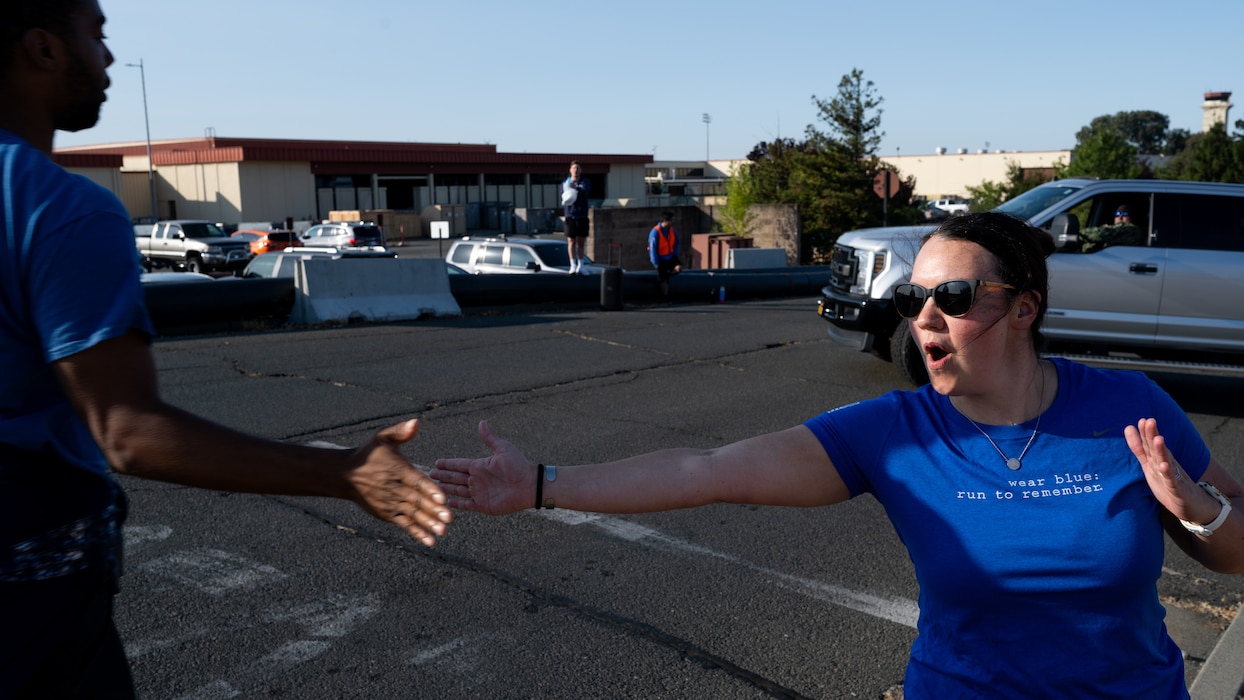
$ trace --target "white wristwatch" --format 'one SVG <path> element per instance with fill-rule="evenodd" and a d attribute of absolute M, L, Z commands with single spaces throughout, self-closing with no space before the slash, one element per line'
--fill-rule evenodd
<path fill-rule="evenodd" d="M 1199 482 L 1198 485 L 1222 504 L 1222 508 L 1216 518 L 1206 525 L 1201 525 L 1180 519 L 1180 521 L 1188 531 L 1201 536 L 1210 536 L 1224 523 L 1232 508 L 1230 500 L 1222 494 L 1212 485 L 1206 482 Z"/>

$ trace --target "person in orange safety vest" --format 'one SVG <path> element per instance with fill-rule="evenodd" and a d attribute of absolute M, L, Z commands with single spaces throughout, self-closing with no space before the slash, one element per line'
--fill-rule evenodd
<path fill-rule="evenodd" d="M 650 261 L 658 273 L 662 298 L 669 299 L 669 278 L 681 272 L 681 262 L 679 256 L 679 240 L 672 224 L 672 213 L 667 211 L 661 213 L 661 220 L 650 232 L 648 238 L 648 249 Z"/>

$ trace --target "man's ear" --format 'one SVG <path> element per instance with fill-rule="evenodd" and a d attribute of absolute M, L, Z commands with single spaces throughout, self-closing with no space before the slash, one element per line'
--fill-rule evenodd
<path fill-rule="evenodd" d="M 24 34 L 20 43 L 21 50 L 32 64 L 40 68 L 47 70 L 54 68 L 62 55 L 64 50 L 64 44 L 60 37 L 49 31 L 38 28 L 31 28 Z"/>

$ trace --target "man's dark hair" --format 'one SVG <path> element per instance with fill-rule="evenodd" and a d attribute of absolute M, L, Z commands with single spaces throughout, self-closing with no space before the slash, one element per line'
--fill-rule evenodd
<path fill-rule="evenodd" d="M 23 36 L 31 29 L 44 29 L 61 36 L 69 32 L 72 15 L 82 8 L 83 0 L 0 0 L 0 72 L 6 72 L 11 66 L 15 49 Z"/>
<path fill-rule="evenodd" d="M 663 211 L 660 215 L 660 220 L 665 221 L 672 222 L 673 216 L 672 212 L 668 211 Z"/>

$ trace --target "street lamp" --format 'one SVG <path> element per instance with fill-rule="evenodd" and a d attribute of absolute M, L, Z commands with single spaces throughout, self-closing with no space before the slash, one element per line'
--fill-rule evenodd
<path fill-rule="evenodd" d="M 142 58 L 138 64 L 126 64 L 127 67 L 136 67 L 140 69 L 146 130 L 146 142 L 148 161 L 148 168 L 151 210 L 151 215 L 153 223 L 159 219 L 158 214 L 154 176 L 149 121 L 145 83 L 145 70 Z"/>
<path fill-rule="evenodd" d="M 711 122 L 711 116 L 707 113 L 703 113 L 702 120 L 705 125 L 706 129 L 706 163 L 709 159 L 709 125 Z"/>

